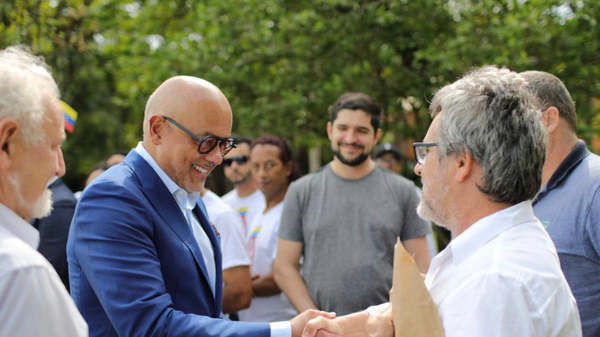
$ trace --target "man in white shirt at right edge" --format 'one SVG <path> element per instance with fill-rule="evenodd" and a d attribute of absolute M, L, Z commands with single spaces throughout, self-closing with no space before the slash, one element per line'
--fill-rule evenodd
<path fill-rule="evenodd" d="M 575 301 L 561 270 L 555 247 L 538 219 L 534 216 L 531 200 L 539 190 L 546 150 L 546 135 L 540 120 L 540 110 L 531 94 L 524 88 L 526 81 L 516 73 L 489 66 L 474 71 L 452 84 L 445 86 L 436 93 L 430 107 L 433 120 L 423 143 L 414 143 L 417 164 L 415 171 L 423 180 L 423 195 L 417 211 L 421 217 L 442 225 L 452 232 L 453 239 L 447 248 L 433 259 L 424 282 L 438 310 L 446 337 L 581 337 L 581 326 Z M 346 335 L 353 331 L 366 336 L 392 336 L 391 307 L 388 303 L 333 320 L 314 319 L 307 324 L 303 336 L 325 336 Z"/>
<path fill-rule="evenodd" d="M 47 187 L 49 181 L 56 176 L 61 177 L 66 172 L 60 145 L 64 139 L 64 117 L 58 98 L 59 92 L 56 84 L 43 60 L 32 55 L 27 49 L 20 47 L 10 47 L 0 51 L 0 337 L 28 337 L 51 336 L 71 337 L 88 336 L 88 327 L 53 267 L 36 249 L 40 241 L 38 231 L 28 223 L 33 217 L 42 218 L 48 215 L 52 209 L 51 191 Z"/>

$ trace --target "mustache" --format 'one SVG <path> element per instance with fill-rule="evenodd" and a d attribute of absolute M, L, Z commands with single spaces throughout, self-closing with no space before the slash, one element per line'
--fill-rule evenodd
<path fill-rule="evenodd" d="M 347 145 L 355 147 L 362 149 L 364 149 L 365 146 L 361 144 L 355 143 L 348 143 L 340 141 L 339 143 L 338 141 L 338 146 Z"/>

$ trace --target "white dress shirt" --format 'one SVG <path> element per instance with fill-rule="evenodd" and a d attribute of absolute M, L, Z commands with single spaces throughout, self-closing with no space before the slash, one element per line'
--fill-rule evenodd
<path fill-rule="evenodd" d="M 141 141 L 134 150 L 147 161 L 161 179 L 175 199 L 185 217 L 190 221 L 187 214 L 192 209 L 199 198 L 199 193 L 188 193 L 179 187 L 160 167 L 144 147 Z M 206 266 L 209 274 L 211 288 L 214 296 L 216 277 L 214 255 L 210 241 L 207 235 L 201 227 L 196 216 L 192 214 L 192 224 L 193 232 L 199 245 Z M 289 337 L 292 335 L 290 322 L 277 322 L 275 323 L 270 323 L 271 333 L 271 337 Z"/>
<path fill-rule="evenodd" d="M 438 309 L 446 337 L 534 337 L 573 337 L 581 336 L 581 327 L 575 301 L 561 270 L 555 247 L 544 229 L 533 213 L 531 201 L 526 201 L 479 220 L 452 241 L 447 248 L 432 260 L 425 282 Z"/>
<path fill-rule="evenodd" d="M 55 271 L 46 259 L 35 250 L 39 242 L 39 232 L 0 202 L 0 337 L 24 337 L 55 336 L 68 337 L 88 336 L 88 327 Z"/>

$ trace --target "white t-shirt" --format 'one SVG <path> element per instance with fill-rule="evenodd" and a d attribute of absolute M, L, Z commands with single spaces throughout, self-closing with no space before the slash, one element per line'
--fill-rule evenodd
<path fill-rule="evenodd" d="M 556 250 L 549 236 L 533 213 L 531 201 L 526 201 L 488 216 L 476 222 L 451 242 L 448 247 L 432 260 L 425 282 L 438 309 L 446 337 L 528 337 L 533 336 L 556 337 L 581 337 L 581 327 L 576 303 L 561 270 Z"/>
<path fill-rule="evenodd" d="M 271 272 L 276 253 L 279 227 L 284 204 L 283 201 L 264 214 L 261 213 L 255 217 L 249 228 L 249 232 L 246 243 L 251 263 L 251 274 L 265 275 Z M 251 306 L 247 309 L 237 312 L 241 321 L 261 322 L 282 321 L 291 320 L 297 313 L 283 292 L 282 293 L 266 297 L 253 297 Z"/>
<path fill-rule="evenodd" d="M 247 236 L 249 227 L 256 215 L 260 214 L 265 207 L 265 198 L 261 191 L 257 189 L 254 193 L 246 197 L 240 197 L 237 190 L 233 189 L 222 197 L 223 201 L 237 212 L 242 218 L 244 225 L 244 232 Z"/>
<path fill-rule="evenodd" d="M 88 337 L 88 327 L 54 269 L 46 259 L 35 249 L 39 242 L 39 233 L 28 223 L 24 221 L 9 209 L 0 203 L 0 337 L 7 337 L 17 336 L 22 337 L 53 336 Z"/>
<path fill-rule="evenodd" d="M 216 194 L 208 190 L 202 198 L 207 210 L 209 219 L 220 233 L 220 240 L 223 258 L 222 269 L 224 270 L 238 266 L 247 266 L 251 264 L 245 247 L 245 234 L 243 230 L 243 225 L 242 220 L 236 212 L 219 198 Z"/>

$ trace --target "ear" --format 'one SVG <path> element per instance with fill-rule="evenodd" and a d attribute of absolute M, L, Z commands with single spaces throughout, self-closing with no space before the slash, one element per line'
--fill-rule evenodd
<path fill-rule="evenodd" d="M 454 159 L 455 161 L 455 173 L 454 177 L 457 182 L 463 182 L 473 173 L 475 162 L 471 154 L 466 150 L 465 153 L 457 155 Z"/>
<path fill-rule="evenodd" d="M 18 139 L 18 135 L 20 130 L 20 126 L 18 122 L 13 119 L 8 118 L 6 119 L 0 120 L 0 169 L 6 169 L 10 167 L 12 161 L 12 157 L 14 156 Z"/>
<path fill-rule="evenodd" d="M 166 120 L 161 116 L 155 115 L 150 118 L 149 123 L 150 124 L 149 129 L 150 139 L 154 145 L 158 145 L 162 143 L 162 137 L 165 131 L 165 126 Z"/>
<path fill-rule="evenodd" d="M 286 172 L 286 177 L 289 177 L 292 173 L 294 165 L 295 164 L 291 161 L 289 161 L 289 162 L 285 164 Z"/>
<path fill-rule="evenodd" d="M 381 136 L 382 130 L 381 132 L 381 128 L 378 128 L 374 135 L 375 144 L 377 144 L 379 141 Z"/>
<path fill-rule="evenodd" d="M 328 122 L 327 125 L 327 131 L 328 137 L 331 141 L 332 139 L 332 122 Z"/>
<path fill-rule="evenodd" d="M 550 134 L 554 133 L 557 129 L 559 125 L 560 121 L 560 114 L 559 110 L 555 107 L 551 106 L 542 113 L 542 122 L 546 127 L 548 133 Z"/>

